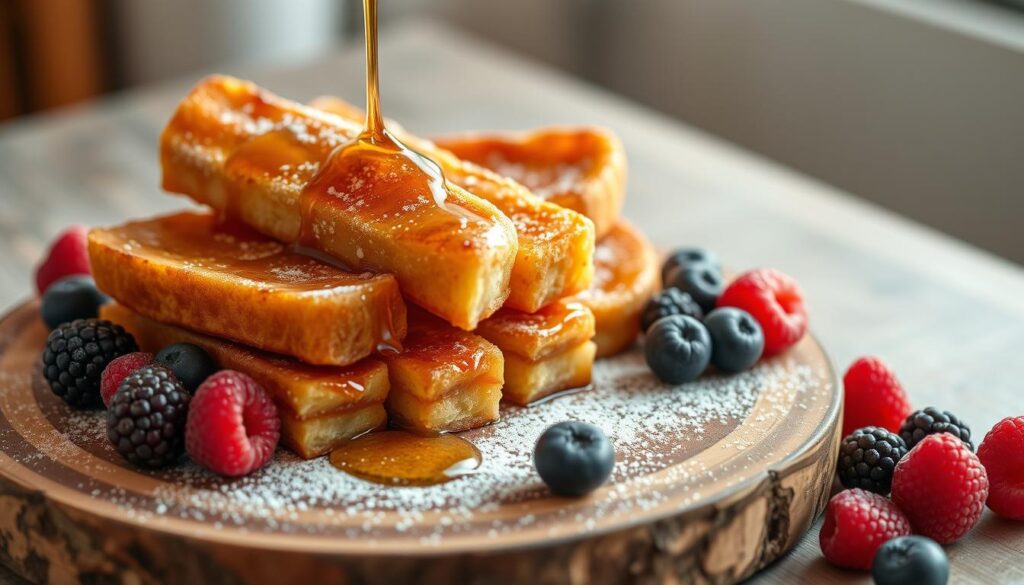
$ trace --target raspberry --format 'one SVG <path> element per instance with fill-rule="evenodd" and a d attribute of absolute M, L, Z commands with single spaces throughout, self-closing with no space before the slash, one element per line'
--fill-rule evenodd
<path fill-rule="evenodd" d="M 163 467 L 177 462 L 183 454 L 185 425 L 190 396 L 187 391 L 168 368 L 157 365 L 143 367 L 130 374 L 122 381 L 112 399 L 107 415 L 107 433 L 110 441 L 124 458 L 139 466 L 153 468 Z"/>
<path fill-rule="evenodd" d="M 995 513 L 1011 519 L 1024 520 L 1024 416 L 1005 418 L 996 424 L 985 437 L 978 449 L 978 457 L 985 467 L 990 483 L 990 489 L 987 504 Z"/>
<path fill-rule="evenodd" d="M 276 407 L 266 392 L 247 375 L 231 370 L 223 370 L 210 377 L 199 386 L 193 398 L 188 418 L 186 434 L 186 450 L 195 462 L 222 476 L 244 476 L 262 467 L 271 457 L 278 443 L 280 423 Z"/>
<path fill-rule="evenodd" d="M 986 472 L 980 460 L 961 440 L 947 433 L 928 435 L 896 465 L 892 487 L 892 499 L 910 520 L 915 532 L 933 539 L 941 544 L 952 543 L 966 534 L 979 519 L 989 492 L 989 484 Z"/>
<path fill-rule="evenodd" d="M 149 365 L 153 360 L 153 354 L 139 352 L 134 352 L 119 357 L 110 362 L 102 372 L 100 393 L 104 405 L 109 408 L 112 398 L 122 381 L 130 374 L 142 367 Z"/>
<path fill-rule="evenodd" d="M 837 472 L 841 482 L 846 488 L 860 488 L 886 496 L 890 491 L 895 466 L 909 450 L 900 436 L 878 427 L 866 427 L 855 431 L 842 441 Z"/>
<path fill-rule="evenodd" d="M 73 407 L 85 408 L 101 404 L 100 388 L 102 373 L 108 364 L 118 357 L 138 350 L 134 337 L 120 326 L 105 320 L 93 319 L 82 319 L 63 324 L 51 332 L 41 357 L 43 374 L 53 392 Z"/>
<path fill-rule="evenodd" d="M 800 288 L 792 278 L 774 269 L 756 269 L 743 274 L 730 284 L 718 299 L 717 307 L 730 306 L 742 309 L 751 314 L 761 325 L 765 338 L 764 355 L 769 356 L 777 354 L 787 349 L 799 341 L 804 335 L 808 326 L 808 317 Z"/>
<path fill-rule="evenodd" d="M 865 357 L 857 360 L 850 366 L 843 378 L 844 388 L 844 407 L 843 434 L 847 435 L 859 428 L 870 426 L 881 427 L 895 433 L 899 431 L 901 423 L 911 413 L 911 407 L 905 392 L 893 373 L 878 357 Z"/>
<path fill-rule="evenodd" d="M 831 498 L 828 504 L 824 521 L 819 536 L 819 543 L 826 560 L 837 566 L 865 570 L 870 569 L 877 549 L 889 539 L 911 534 L 911 523 L 897 506 L 881 495 L 856 488 L 840 492 Z"/>
<path fill-rule="evenodd" d="M 933 407 L 928 407 L 924 409 L 916 411 L 907 417 L 900 427 L 900 435 L 906 443 L 908 448 L 912 448 L 926 436 L 931 434 L 943 432 L 952 434 L 962 440 L 973 451 L 973 445 L 970 439 L 971 435 L 970 428 L 956 416 L 947 411 L 941 411 Z"/>
<path fill-rule="evenodd" d="M 38 294 L 42 295 L 52 283 L 64 277 L 72 275 L 87 275 L 91 274 L 87 245 L 87 236 L 88 230 L 85 226 L 74 225 L 62 232 L 51 246 L 44 261 L 38 267 L 36 273 L 36 284 Z"/>

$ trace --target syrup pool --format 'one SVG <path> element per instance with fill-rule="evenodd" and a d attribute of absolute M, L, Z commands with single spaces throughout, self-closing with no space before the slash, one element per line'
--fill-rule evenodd
<path fill-rule="evenodd" d="M 454 435 L 422 436 L 403 431 L 386 431 L 364 435 L 331 452 L 329 459 L 333 466 L 357 478 L 380 484 L 402 486 L 429 486 L 447 482 L 472 473 L 479 469 L 483 462 L 482 454 L 471 442 Z"/>

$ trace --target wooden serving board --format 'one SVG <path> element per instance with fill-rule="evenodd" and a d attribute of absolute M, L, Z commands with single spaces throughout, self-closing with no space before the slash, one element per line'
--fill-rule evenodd
<path fill-rule="evenodd" d="M 379 486 L 354 479 L 330 467 L 325 459 L 302 461 L 284 451 L 255 476 L 233 481 L 214 477 L 191 464 L 160 472 L 142 472 L 126 464 L 106 442 L 104 412 L 73 412 L 50 392 L 36 365 L 47 333 L 34 302 L 22 305 L 0 321 L 0 561 L 31 581 L 216 582 L 459 583 L 732 583 L 749 576 L 790 549 L 824 508 L 832 481 L 840 434 L 841 395 L 826 354 L 810 336 L 789 352 L 736 377 L 712 375 L 681 388 L 661 385 L 648 373 L 639 350 L 597 364 L 592 389 L 528 408 L 506 408 L 501 423 L 462 434 L 481 449 L 485 462 L 477 474 L 429 488 Z M 603 427 L 616 445 L 617 463 L 611 481 L 589 497 L 572 501 L 551 496 L 532 469 L 532 444 L 547 425 L 565 419 L 587 420 Z"/>

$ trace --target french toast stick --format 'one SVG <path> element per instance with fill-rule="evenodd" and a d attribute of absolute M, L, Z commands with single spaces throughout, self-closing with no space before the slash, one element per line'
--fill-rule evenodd
<path fill-rule="evenodd" d="M 393 132 L 407 144 L 434 159 L 442 168 L 448 180 L 492 203 L 513 220 L 519 240 L 519 250 L 513 270 L 510 295 L 505 306 L 532 313 L 556 300 L 585 289 L 593 278 L 593 267 L 588 254 L 592 254 L 594 243 L 594 224 L 575 211 L 543 200 L 515 181 L 472 162 L 465 161 L 431 142 L 408 133 L 396 125 L 392 125 Z M 311 101 L 313 107 L 352 122 L 361 123 L 364 116 L 362 110 L 337 98 L 324 96 Z M 608 206 L 617 210 L 621 202 L 613 202 Z M 610 199 L 621 194 L 619 189 Z"/>
<path fill-rule="evenodd" d="M 508 297 L 518 247 L 516 229 L 510 220 L 491 204 L 448 181 L 446 200 L 440 205 L 422 184 L 411 185 L 401 179 L 404 175 L 374 159 L 361 167 L 347 166 L 335 177 L 318 174 L 321 167 L 333 169 L 330 155 L 337 146 L 350 142 L 360 131 L 356 124 L 275 96 L 241 80 L 214 75 L 199 83 L 180 104 L 160 138 L 164 190 L 187 196 L 280 241 L 313 247 L 339 260 L 354 272 L 369 271 L 394 274 L 405 296 L 458 327 L 470 329 L 501 306 Z"/>

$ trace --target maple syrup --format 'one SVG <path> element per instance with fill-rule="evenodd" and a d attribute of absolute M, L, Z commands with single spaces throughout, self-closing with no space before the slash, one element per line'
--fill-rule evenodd
<path fill-rule="evenodd" d="M 330 455 L 329 460 L 333 466 L 357 478 L 381 484 L 397 486 L 427 486 L 447 482 L 476 471 L 482 463 L 481 453 L 472 443 L 454 435 L 421 436 L 404 431 L 383 431 L 362 436 L 335 450 Z"/>
<path fill-rule="evenodd" d="M 323 205 L 356 205 L 362 214 L 387 219 L 390 212 L 403 207 L 402 200 L 430 203 L 450 213 L 436 216 L 426 228 L 432 232 L 447 233 L 483 219 L 467 209 L 448 201 L 448 186 L 440 167 L 433 161 L 410 148 L 388 131 L 381 111 L 378 60 L 377 0 L 364 0 L 367 105 L 364 127 L 354 140 L 335 148 L 303 190 L 300 197 L 301 225 L 299 247 L 314 248 L 320 227 L 315 224 L 316 207 Z M 359 437 L 331 452 L 330 463 L 339 469 L 358 478 L 388 485 L 423 486 L 446 482 L 476 470 L 482 462 L 482 456 L 472 443 L 452 435 L 422 436 L 403 431 L 384 431 Z M 416 352 L 407 352 L 402 356 L 429 362 L 440 360 L 462 371 L 479 368 L 481 352 L 460 344 L 444 343 L 440 337 Z"/>
<path fill-rule="evenodd" d="M 378 64 L 377 0 L 364 0 L 367 113 L 363 130 L 351 141 L 335 148 L 306 186 L 299 199 L 302 219 L 300 242 L 313 248 L 319 234 L 314 217 L 317 206 L 342 204 L 358 208 L 361 213 L 387 219 L 390 212 L 403 207 L 402 201 L 417 202 L 429 201 L 452 214 L 460 223 L 483 220 L 478 215 L 463 207 L 448 201 L 449 187 L 438 164 L 407 146 L 387 130 L 381 110 Z M 451 217 L 435 219 L 438 231 L 452 231 Z M 436 227 L 419 225 L 422 229 Z"/>

